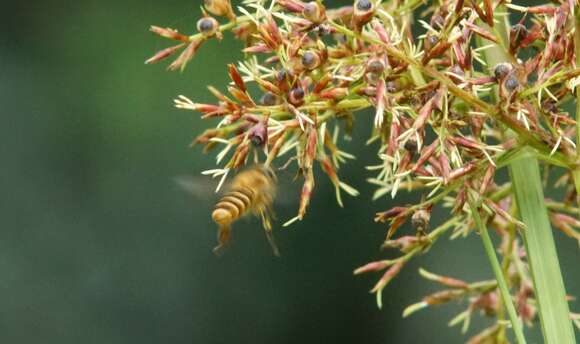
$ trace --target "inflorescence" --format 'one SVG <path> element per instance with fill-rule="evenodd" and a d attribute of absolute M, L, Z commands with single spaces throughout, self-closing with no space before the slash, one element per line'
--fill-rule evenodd
<path fill-rule="evenodd" d="M 382 290 L 411 259 L 428 251 L 441 236 L 462 237 L 476 230 L 469 205 L 474 203 L 485 221 L 501 239 L 502 267 L 512 291 L 519 316 L 529 325 L 535 320 L 536 307 L 524 250 L 518 232 L 526 228 L 516 217 L 512 186 L 496 176 L 496 171 L 532 150 L 544 164 L 559 168 L 557 186 L 567 190 L 562 200 L 545 200 L 554 226 L 580 242 L 576 182 L 572 173 L 578 166 L 576 121 L 564 108 L 573 103 L 580 74 L 575 58 L 574 1 L 560 1 L 553 5 L 526 7 L 495 0 L 441 0 L 430 7 L 420 0 L 394 1 L 356 0 L 352 5 L 330 10 L 320 1 L 304 2 L 297 0 L 245 0 L 236 13 L 229 0 L 205 0 L 195 35 L 184 35 L 172 29 L 152 26 L 151 31 L 178 43 L 153 55 L 146 63 L 152 63 L 177 55 L 169 70 L 183 70 L 205 41 L 219 39 L 228 31 L 244 43 L 245 60 L 227 67 L 231 82 L 227 87 L 228 96 L 212 86 L 208 88 L 218 101 L 214 104 L 199 104 L 182 95 L 174 101 L 178 108 L 200 112 L 203 119 L 216 119 L 217 125 L 194 139 L 208 150 L 218 148 L 217 167 L 204 173 L 221 178 L 220 187 L 230 172 L 257 161 L 269 166 L 278 158 L 283 169 L 295 164 L 303 180 L 297 216 L 285 225 L 304 218 L 315 184 L 314 169 L 317 163 L 335 187 L 339 205 L 342 191 L 355 197 L 359 192 L 339 178 L 339 166 L 355 157 L 340 148 L 349 140 L 355 117 L 372 122 L 373 128 L 368 144 L 378 147 L 377 164 L 366 167 L 375 176 L 368 181 L 377 186 L 374 198 L 394 197 L 402 190 L 422 193 L 419 203 L 396 207 L 376 214 L 375 221 L 389 224 L 382 247 L 401 251 L 400 258 L 372 262 L 355 270 L 355 274 L 385 271 L 373 289 L 380 307 Z M 504 336 L 506 324 L 495 280 L 467 282 L 421 270 L 421 275 L 445 288 L 406 309 L 405 316 L 425 307 L 457 300 L 468 300 L 467 309 L 451 320 L 450 325 L 462 323 L 465 332 L 474 311 L 499 318 L 495 324 L 472 338 L 471 344 Z M 451 211 L 446 223 L 430 227 L 431 211 L 437 206 Z M 498 29 L 498 21 L 509 16 L 518 20 L 506 33 Z M 417 234 L 398 235 L 400 227 L 409 220 Z M 491 51 L 501 51 L 502 61 L 494 61 Z"/>

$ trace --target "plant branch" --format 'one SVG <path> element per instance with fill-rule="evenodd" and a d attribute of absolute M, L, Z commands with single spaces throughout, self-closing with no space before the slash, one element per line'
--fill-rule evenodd
<path fill-rule="evenodd" d="M 486 227 L 483 223 L 481 217 L 480 217 L 478 208 L 473 200 L 470 200 L 469 204 L 471 209 L 472 217 L 480 233 L 484 248 L 497 281 L 503 303 L 508 314 L 518 343 L 521 344 L 525 344 L 526 342 L 522 329 L 521 322 L 517 315 L 502 269 L 495 253 L 495 249 L 492 242 Z"/>

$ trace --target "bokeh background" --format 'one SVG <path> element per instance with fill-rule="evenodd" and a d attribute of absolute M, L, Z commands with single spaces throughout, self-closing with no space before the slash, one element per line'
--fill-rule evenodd
<path fill-rule="evenodd" d="M 221 259 L 210 252 L 215 243 L 215 228 L 209 217 L 216 195 L 190 195 L 176 187 L 174 176 L 195 176 L 214 165 L 213 156 L 204 156 L 199 148 L 189 149 L 191 138 L 206 126 L 195 114 L 172 109 L 172 98 L 181 93 L 202 102 L 212 100 L 204 85 L 225 85 L 225 64 L 238 58 L 239 45 L 227 35 L 224 42 L 207 44 L 184 73 L 169 73 L 161 66 L 145 66 L 142 61 L 168 43 L 147 32 L 150 24 L 175 27 L 187 33 L 192 31 L 199 13 L 198 1 L 170 0 L 162 1 L 64 0 L 52 1 L 3 2 L 0 14 L 0 155 L 1 159 L 0 178 L 0 342 L 7 343 L 359 343 L 459 343 L 467 340 L 458 330 L 445 327 L 448 319 L 460 310 L 460 304 L 425 310 L 403 321 L 401 313 L 405 306 L 438 287 L 418 278 L 418 266 L 470 280 L 492 277 L 478 237 L 452 242 L 444 239 L 429 253 L 410 264 L 384 292 L 384 309 L 380 312 L 368 291 L 379 275 L 352 277 L 353 267 L 389 254 L 377 251 L 386 229 L 372 222 L 373 212 L 392 207 L 392 200 L 370 201 L 372 190 L 363 181 L 369 176 L 363 167 L 373 161 L 374 148 L 363 146 L 370 129 L 364 113 L 360 115 L 353 141 L 347 148 L 359 158 L 344 169 L 343 177 L 363 192 L 358 199 L 345 199 L 346 209 L 339 209 L 328 181 L 320 178 L 309 214 L 303 222 L 275 232 L 283 257 L 274 259 L 256 219 L 237 223 L 234 243 Z M 577 244 L 556 233 L 569 294 L 580 294 Z M 276 206 L 281 222 L 294 215 L 300 185 L 289 183 L 289 201 Z M 487 321 L 479 320 L 472 325 L 471 334 Z M 215 181 L 200 179 L 209 188 L 215 187 Z M 541 341 L 535 329 L 535 342 Z"/>

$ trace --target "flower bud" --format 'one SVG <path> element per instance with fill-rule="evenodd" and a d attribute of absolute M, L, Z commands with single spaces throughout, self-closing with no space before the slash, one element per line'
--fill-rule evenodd
<path fill-rule="evenodd" d="M 323 5 L 315 1 L 312 1 L 305 4 L 302 13 L 304 17 L 312 22 L 317 24 L 323 22 L 326 17 L 325 13 L 325 9 Z"/>
<path fill-rule="evenodd" d="M 230 0 L 204 0 L 204 6 L 207 11 L 214 15 L 219 16 L 224 16 L 233 21 L 236 17 L 233 11 Z"/>
<path fill-rule="evenodd" d="M 219 24 L 216 19 L 215 19 L 211 17 L 204 17 L 200 19 L 199 19 L 197 23 L 197 28 L 199 32 L 203 35 L 207 37 L 215 35 L 218 29 L 219 25 Z"/>

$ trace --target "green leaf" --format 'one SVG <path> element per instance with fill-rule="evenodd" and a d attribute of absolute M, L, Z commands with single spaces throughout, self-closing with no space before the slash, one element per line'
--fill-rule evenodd
<path fill-rule="evenodd" d="M 522 231 L 533 281 L 545 343 L 562 344 L 572 344 L 576 343 L 568 306 L 567 300 L 554 240 L 545 204 L 541 178 L 537 158 L 529 156 L 511 162 L 510 173 L 516 197 L 517 204 L 521 219 L 526 224 L 527 229 Z"/>

